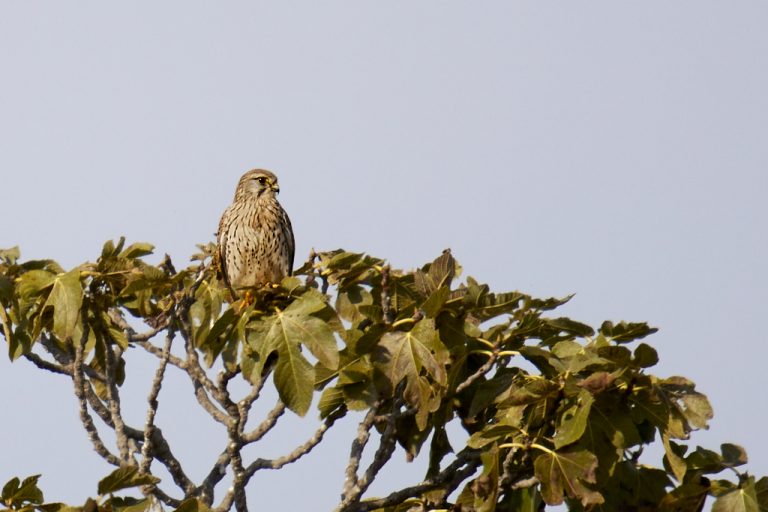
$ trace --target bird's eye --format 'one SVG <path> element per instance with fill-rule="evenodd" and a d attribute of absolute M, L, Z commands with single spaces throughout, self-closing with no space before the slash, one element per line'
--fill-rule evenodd
<path fill-rule="evenodd" d="M 267 179 L 267 178 L 262 176 L 255 179 L 262 185 L 266 183 Z"/>

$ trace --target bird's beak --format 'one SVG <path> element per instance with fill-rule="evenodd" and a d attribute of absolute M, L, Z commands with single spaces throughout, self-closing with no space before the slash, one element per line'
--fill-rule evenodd
<path fill-rule="evenodd" d="M 270 185 L 271 191 L 272 189 L 275 193 L 279 193 L 280 191 L 279 185 L 277 183 L 273 183 Z"/>

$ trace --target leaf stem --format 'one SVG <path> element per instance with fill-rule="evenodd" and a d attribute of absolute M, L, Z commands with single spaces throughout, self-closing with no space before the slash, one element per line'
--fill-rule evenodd
<path fill-rule="evenodd" d="M 544 446 L 537 443 L 532 443 L 529 445 L 524 444 L 515 442 L 510 443 L 505 443 L 499 446 L 500 449 L 509 448 L 515 448 L 522 449 L 528 451 L 531 447 L 552 455 L 556 452 Z"/>

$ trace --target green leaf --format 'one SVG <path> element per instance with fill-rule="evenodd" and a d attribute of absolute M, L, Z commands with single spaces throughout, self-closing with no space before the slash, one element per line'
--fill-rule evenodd
<path fill-rule="evenodd" d="M 15 477 L 8 481 L 4 486 L 2 490 L 2 501 L 7 505 L 16 508 L 28 504 L 41 504 L 44 500 L 42 491 L 37 486 L 37 482 L 41 475 L 34 475 L 26 478 L 20 482 L 19 478 Z"/>
<path fill-rule="evenodd" d="M 210 509 L 205 504 L 194 498 L 190 498 L 183 501 L 180 505 L 174 512 L 208 512 Z"/>
<path fill-rule="evenodd" d="M 333 370 L 338 369 L 339 355 L 335 338 L 329 324 L 312 314 L 327 313 L 325 297 L 318 291 L 310 289 L 293 302 L 283 311 L 278 311 L 273 315 L 249 324 L 259 335 L 247 337 L 252 349 L 259 354 L 260 365 L 264 363 L 272 352 L 277 352 L 278 356 L 274 377 L 278 392 L 288 408 L 302 416 L 307 412 L 311 403 L 315 380 L 315 370 L 306 358 L 301 354 L 300 345 L 306 346 L 322 365 Z"/>
<path fill-rule="evenodd" d="M 741 483 L 738 489 L 717 498 L 712 507 L 712 512 L 760 512 L 755 486 L 755 479 L 751 476 Z"/>
<path fill-rule="evenodd" d="M 430 318 L 435 318 L 441 310 L 443 306 L 449 298 L 451 291 L 448 287 L 441 287 L 434 291 L 422 305 L 421 308 L 426 316 Z"/>
<path fill-rule="evenodd" d="M 448 248 L 440 256 L 422 270 L 416 271 L 414 275 L 416 288 L 423 296 L 430 296 L 436 291 L 442 288 L 450 289 L 451 283 L 456 273 L 457 267 L 456 262 Z"/>
<path fill-rule="evenodd" d="M 4 485 L 1 496 L 3 500 L 9 500 L 12 495 L 18 490 L 20 483 L 20 479 L 17 477 L 13 477 Z"/>
<path fill-rule="evenodd" d="M 127 278 L 126 285 L 119 293 L 119 297 L 127 297 L 135 294 L 141 291 L 154 289 L 168 283 L 170 279 L 168 275 L 157 267 L 144 265 L 139 268 L 132 269 Z"/>
<path fill-rule="evenodd" d="M 481 449 L 489 445 L 494 442 L 502 443 L 512 436 L 521 432 L 521 428 L 511 425 L 491 425 L 480 431 L 473 433 L 467 441 L 467 446 L 476 449 Z"/>
<path fill-rule="evenodd" d="M 288 408 L 300 416 L 304 416 L 308 410 L 311 404 L 314 385 L 314 368 L 301 354 L 298 347 L 295 343 L 283 342 L 278 349 L 278 358 L 275 370 L 274 379 L 279 395 Z"/>
<path fill-rule="evenodd" d="M 392 393 L 400 382 L 405 381 L 404 397 L 407 403 L 417 408 L 416 420 L 419 430 L 426 426 L 428 414 L 439 408 L 441 397 L 447 384 L 446 364 L 448 360 L 448 351 L 439 339 L 433 320 L 425 318 L 418 322 L 410 332 L 398 331 L 386 333 L 382 336 L 373 356 L 374 363 L 381 371 L 384 378 L 380 381 L 388 393 Z M 426 376 L 429 376 L 434 384 L 430 383 Z"/>
<path fill-rule="evenodd" d="M 755 487 L 756 496 L 758 501 L 761 512 L 765 512 L 768 511 L 768 477 L 762 477 L 756 482 Z"/>
<path fill-rule="evenodd" d="M 53 286 L 44 307 L 52 307 L 54 311 L 53 324 L 53 331 L 59 339 L 64 340 L 70 339 L 74 335 L 76 325 L 78 320 L 83 299 L 83 291 L 80 280 L 80 270 L 76 268 L 69 272 L 56 276 L 53 282 Z"/>
<path fill-rule="evenodd" d="M 103 495 L 113 493 L 122 489 L 146 485 L 156 484 L 160 482 L 159 478 L 146 474 L 140 476 L 138 467 L 134 466 L 125 466 L 117 469 L 98 482 L 98 494 Z"/>
<path fill-rule="evenodd" d="M 141 499 L 130 497 L 113 497 L 107 501 L 112 508 L 112 512 L 144 512 L 150 509 L 152 505 L 152 499 L 148 498 Z"/>
<path fill-rule="evenodd" d="M 481 454 L 481 460 L 483 464 L 483 470 L 480 476 L 475 479 L 475 491 L 474 510 L 478 512 L 492 512 L 496 510 L 496 506 L 499 490 L 498 486 L 499 482 L 499 457 L 497 445 L 493 445 L 491 449 L 484 450 Z"/>
<path fill-rule="evenodd" d="M 668 433 L 662 433 L 662 442 L 665 449 L 665 458 L 678 482 L 683 482 L 683 480 L 687 471 L 687 465 L 683 457 L 679 446 L 670 440 Z"/>
<path fill-rule="evenodd" d="M 545 502 L 550 505 L 557 505 L 562 503 L 565 496 L 575 499 L 579 499 L 585 507 L 603 503 L 604 499 L 600 493 L 591 489 L 586 485 L 596 483 L 595 473 L 598 461 L 595 455 L 585 450 L 566 450 L 554 452 L 546 452 L 537 456 L 534 461 L 534 473 L 541 483 L 541 493 Z"/>
<path fill-rule="evenodd" d="M 626 343 L 643 338 L 658 331 L 657 328 L 649 327 L 647 323 L 632 323 L 622 322 L 615 324 L 609 321 L 605 321 L 600 327 L 599 332 L 617 343 Z"/>
<path fill-rule="evenodd" d="M 566 317 L 559 317 L 561 318 L 549 319 L 546 320 L 546 324 L 562 332 L 582 337 L 594 335 L 594 329 L 590 326 L 584 323 L 578 322 Z"/>
<path fill-rule="evenodd" d="M 411 404 L 417 406 L 422 403 L 422 396 L 419 380 L 422 370 L 426 371 L 438 386 L 443 386 L 447 385 L 447 375 L 445 367 L 448 353 L 440 341 L 432 319 L 422 319 L 409 332 L 397 331 L 384 334 L 374 355 L 374 360 L 383 371 L 393 390 L 402 380 L 406 379 L 406 400 Z"/>
<path fill-rule="evenodd" d="M 554 440 L 556 450 L 578 441 L 584 433 L 594 399 L 592 395 L 586 390 L 581 390 L 578 396 L 577 402 L 563 413 Z"/>
<path fill-rule="evenodd" d="M 509 494 L 508 506 L 507 510 L 518 512 L 538 512 L 544 509 L 540 493 L 538 491 L 536 486 L 529 487 L 525 487 L 513 490 Z"/>
<path fill-rule="evenodd" d="M 718 473 L 725 469 L 721 455 L 713 451 L 705 449 L 699 446 L 696 450 L 690 453 L 686 458 L 686 463 L 689 470 L 697 470 L 703 473 Z"/>
<path fill-rule="evenodd" d="M 130 245 L 117 256 L 120 258 L 126 258 L 130 259 L 137 258 L 148 255 L 153 253 L 154 249 L 153 245 L 148 243 L 138 242 Z"/>
<path fill-rule="evenodd" d="M 27 301 L 36 296 L 42 291 L 50 287 L 56 277 L 56 275 L 46 270 L 31 270 L 21 275 L 18 281 L 17 291 L 21 299 Z"/>
<path fill-rule="evenodd" d="M 321 395 L 318 405 L 318 410 L 319 408 L 321 418 L 325 418 L 344 405 L 344 394 L 342 390 L 336 387 L 330 387 L 325 389 Z"/>
<path fill-rule="evenodd" d="M 728 467 L 735 467 L 743 465 L 748 462 L 747 454 L 744 448 L 738 445 L 729 443 L 721 444 L 721 450 L 723 461 Z"/>
<path fill-rule="evenodd" d="M 290 343 L 305 345 L 316 358 L 326 367 L 330 369 L 338 369 L 339 355 L 335 337 L 332 330 L 327 323 L 311 314 L 323 311 L 326 306 L 323 295 L 315 290 L 309 290 L 283 311 L 276 313 L 273 328 L 269 334 L 277 344 Z"/>
<path fill-rule="evenodd" d="M 646 368 L 651 367 L 658 363 L 659 360 L 657 352 L 654 348 L 644 343 L 640 343 L 634 352 L 634 364 L 641 368 Z"/>

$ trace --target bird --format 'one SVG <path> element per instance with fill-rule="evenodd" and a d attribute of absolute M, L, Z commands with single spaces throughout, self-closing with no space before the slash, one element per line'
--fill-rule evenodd
<path fill-rule="evenodd" d="M 295 243 L 291 222 L 287 214 L 278 201 L 277 196 L 280 190 L 277 176 L 266 169 L 254 169 L 243 174 L 238 183 L 232 204 L 226 208 L 220 220 L 217 233 L 217 254 L 223 279 L 234 295 L 247 297 L 256 288 L 279 284 L 283 278 L 291 275 L 294 261 Z"/>

